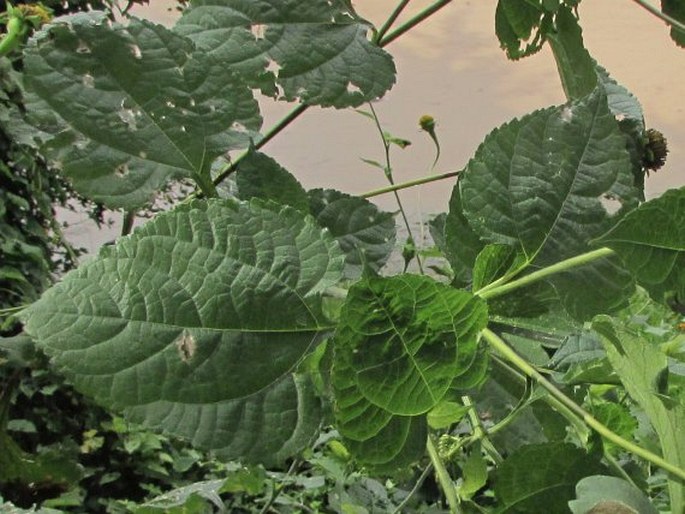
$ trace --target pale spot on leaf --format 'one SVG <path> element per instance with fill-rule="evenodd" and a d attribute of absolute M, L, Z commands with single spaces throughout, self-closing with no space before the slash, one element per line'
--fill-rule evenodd
<path fill-rule="evenodd" d="M 196 352 L 197 344 L 191 333 L 184 330 L 175 343 L 177 349 L 180 357 L 182 361 L 186 363 L 190 361 Z"/>

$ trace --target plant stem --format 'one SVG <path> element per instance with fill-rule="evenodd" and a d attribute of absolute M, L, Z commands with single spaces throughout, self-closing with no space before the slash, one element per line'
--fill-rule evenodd
<path fill-rule="evenodd" d="M 300 104 L 287 114 L 267 131 L 254 145 L 254 150 L 259 150 L 306 111 L 309 106 L 305 104 Z M 214 180 L 214 186 L 218 185 L 226 179 L 229 175 L 235 171 L 240 161 L 246 157 L 249 152 L 249 149 L 240 155 L 231 163 L 222 170 Z"/>
<path fill-rule="evenodd" d="M 125 236 L 131 233 L 135 219 L 136 215 L 136 210 L 128 210 L 124 212 L 122 223 L 121 236 Z"/>
<path fill-rule="evenodd" d="M 661 20 L 667 24 L 684 32 L 685 32 L 685 25 L 679 21 L 672 17 L 664 13 L 656 7 L 652 5 L 646 0 L 632 0 L 636 3 Z"/>
<path fill-rule="evenodd" d="M 448 172 L 436 175 L 432 175 L 409 181 L 388 186 L 367 192 L 361 195 L 362 198 L 369 198 L 396 191 L 424 184 L 458 176 L 460 172 L 458 171 L 454 171 L 452 172 Z"/>
<path fill-rule="evenodd" d="M 381 138 L 384 149 L 385 159 L 385 174 L 391 186 L 395 185 L 392 173 L 392 169 L 390 155 L 390 144 L 386 139 L 382 126 L 372 103 L 368 103 L 374 121 Z M 410 224 L 397 190 L 393 190 L 393 192 L 410 239 L 412 244 L 415 245 L 415 240 L 413 236 Z M 420 273 L 424 274 L 421 260 L 417 252 L 415 256 Z M 406 270 L 406 262 L 405 264 L 405 272 Z"/>
<path fill-rule="evenodd" d="M 381 41 L 392 25 L 397 19 L 401 13 L 407 6 L 411 0 L 400 0 L 399 4 L 398 4 L 385 22 L 374 37 L 374 42 L 379 43 L 377 42 Z"/>
<path fill-rule="evenodd" d="M 432 437 L 429 435 L 427 439 L 427 447 L 430 458 L 435 470 L 438 481 L 445 495 L 451 514 L 461 514 L 459 502 L 453 482 L 438 452 Z"/>
<path fill-rule="evenodd" d="M 411 499 L 418 491 L 425 480 L 429 475 L 433 468 L 432 463 L 427 465 L 411 490 L 404 499 L 391 514 L 400 514 Z"/>
<path fill-rule="evenodd" d="M 436 12 L 453 1 L 451 0 L 439 0 L 429 6 L 418 14 L 384 37 L 379 42 L 379 46 L 383 47 L 389 44 L 417 25 L 424 21 Z"/>
<path fill-rule="evenodd" d="M 603 247 L 603 248 L 582 254 L 556 263 L 513 281 L 500 285 L 495 285 L 491 284 L 482 288 L 474 293 L 484 299 L 489 299 L 506 294 L 516 289 L 523 287 L 557 273 L 565 271 L 614 254 L 613 250 Z"/>
<path fill-rule="evenodd" d="M 602 424 L 568 397 L 504 342 L 497 334 L 486 328 L 482 333 L 483 336 L 493 348 L 516 368 L 535 381 L 541 386 L 548 391 L 548 393 L 588 426 L 598 432 L 601 436 L 622 448 L 642 458 L 681 479 L 685 479 L 685 470 L 681 469 L 655 454 L 621 437 Z"/>

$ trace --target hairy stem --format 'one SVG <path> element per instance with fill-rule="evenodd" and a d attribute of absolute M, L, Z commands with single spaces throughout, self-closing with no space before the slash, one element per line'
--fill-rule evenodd
<path fill-rule="evenodd" d="M 667 24 L 684 32 L 685 32 L 685 25 L 679 21 L 672 17 L 664 13 L 659 9 L 647 1 L 645 0 L 632 0 L 636 3 L 661 20 Z"/>
<path fill-rule="evenodd" d="M 444 172 L 443 174 L 432 175 L 409 181 L 395 184 L 385 187 L 373 190 L 360 195 L 363 198 L 369 198 L 412 187 L 424 184 L 458 176 L 460 171 Z"/>
<path fill-rule="evenodd" d="M 678 477 L 685 480 L 685 471 L 653 453 L 619 436 L 597 420 L 549 381 L 531 365 L 506 344 L 497 334 L 486 328 L 481 334 L 493 348 L 516 368 L 535 381 L 574 415 L 579 418 L 589 427 L 597 432 L 601 436 L 627 451 L 632 453 Z"/>
<path fill-rule="evenodd" d="M 604 247 L 599 249 L 564 260 L 520 278 L 501 285 L 494 283 L 484 287 L 474 293 L 484 299 L 489 299 L 506 294 L 514 290 L 528 285 L 546 278 L 549 276 L 575 268 L 614 254 L 613 250 Z"/>
<path fill-rule="evenodd" d="M 428 435 L 427 442 L 427 447 L 430 458 L 435 470 L 438 481 L 445 495 L 451 514 L 461 514 L 459 502 L 454 484 L 438 452 L 432 437 Z"/>

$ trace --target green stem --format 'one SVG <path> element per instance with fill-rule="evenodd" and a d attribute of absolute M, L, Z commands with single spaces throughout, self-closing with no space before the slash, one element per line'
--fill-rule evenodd
<path fill-rule="evenodd" d="M 204 171 L 194 174 L 193 178 L 200 188 L 203 196 L 211 198 L 216 198 L 218 195 L 216 187 L 208 173 Z"/>
<path fill-rule="evenodd" d="M 411 490 L 407 495 L 392 513 L 393 514 L 400 514 L 409 502 L 418 491 L 425 480 L 429 475 L 433 468 L 433 464 L 428 464 L 422 473 L 417 480 L 414 486 Z"/>
<path fill-rule="evenodd" d="M 392 173 L 392 169 L 390 155 L 390 145 L 386 139 L 382 126 L 372 103 L 368 103 L 374 121 L 381 138 L 384 149 L 385 159 L 386 164 L 385 167 L 386 176 L 391 186 L 395 185 Z M 412 244 L 415 245 L 415 239 L 414 239 L 410 224 L 400 197 L 397 190 L 392 190 L 400 211 L 405 226 Z M 415 256 L 420 273 L 424 274 L 421 260 L 417 252 Z M 405 265 L 405 272 L 406 270 L 406 263 Z"/>
<path fill-rule="evenodd" d="M 497 334 L 486 328 L 482 333 L 483 336 L 493 348 L 516 368 L 535 381 L 574 415 L 579 418 L 588 426 L 600 434 L 601 436 L 627 451 L 632 453 L 676 476 L 685 480 L 685 471 L 653 453 L 619 436 L 592 416 L 556 387 L 505 343 Z"/>
<path fill-rule="evenodd" d="M 128 210 L 124 212 L 122 223 L 121 236 L 125 236 L 131 233 L 135 219 L 136 215 L 136 210 Z"/>
<path fill-rule="evenodd" d="M 22 37 L 26 34 L 27 30 L 25 22 L 17 17 L 11 17 L 7 23 L 7 31 L 0 41 L 0 56 L 4 57 L 13 51 L 21 43 Z"/>
<path fill-rule="evenodd" d="M 636 3 L 658 18 L 665 22 L 667 24 L 684 32 L 685 32 L 685 25 L 679 21 L 672 17 L 664 13 L 656 7 L 651 4 L 645 0 L 632 0 Z"/>
<path fill-rule="evenodd" d="M 278 134 L 286 128 L 308 109 L 309 106 L 305 104 L 300 104 L 287 114 L 267 131 L 254 145 L 254 150 L 259 150 Z M 239 163 L 249 154 L 249 150 L 244 152 L 222 170 L 214 180 L 214 186 L 218 185 L 237 169 Z"/>
<path fill-rule="evenodd" d="M 461 514 L 459 502 L 454 484 L 438 452 L 432 437 L 429 435 L 427 439 L 427 447 L 430 458 L 435 470 L 438 481 L 445 495 L 451 514 Z"/>
<path fill-rule="evenodd" d="M 452 172 L 448 172 L 441 174 L 428 176 L 413 180 L 388 186 L 367 192 L 361 195 L 362 198 L 369 198 L 396 191 L 424 184 L 458 176 L 460 172 L 458 171 L 454 171 Z"/>
<path fill-rule="evenodd" d="M 452 0 L 439 0 L 432 4 L 396 29 L 381 39 L 379 43 L 379 46 L 383 47 L 389 44 L 417 25 L 424 21 L 436 12 L 452 2 Z"/>
<path fill-rule="evenodd" d="M 588 263 L 614 254 L 614 251 L 608 248 L 600 248 L 600 249 L 585 253 L 559 262 L 553 265 L 549 266 L 513 281 L 500 285 L 491 284 L 482 288 L 474 293 L 484 299 L 489 299 L 506 294 L 514 290 L 528 285 L 541 280 L 551 275 L 566 271 L 570 269 L 584 265 Z"/>
<path fill-rule="evenodd" d="M 498 466 L 503 463 L 504 459 L 491 441 L 489 437 L 492 432 L 486 429 L 483 425 L 474 404 L 469 396 L 462 396 L 462 402 L 464 406 L 470 407 L 468 413 L 473 432 L 473 435 L 476 440 L 480 440 L 483 448 L 496 464 Z"/>
<path fill-rule="evenodd" d="M 399 3 L 377 33 L 374 38 L 374 42 L 379 43 L 377 42 L 381 41 L 392 25 L 397 19 L 401 13 L 407 6 L 411 0 L 401 0 Z"/>

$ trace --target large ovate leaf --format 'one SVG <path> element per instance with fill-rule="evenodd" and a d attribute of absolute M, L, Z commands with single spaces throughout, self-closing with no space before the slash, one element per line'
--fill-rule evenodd
<path fill-rule="evenodd" d="M 316 189 L 308 192 L 310 211 L 320 225 L 328 229 L 339 244 L 346 256 L 345 276 L 354 279 L 360 277 L 365 268 L 377 273 L 385 265 L 395 246 L 396 230 L 394 216 L 390 213 L 379 210 L 377 206 L 363 198 L 353 196 L 331 189 Z"/>
<path fill-rule="evenodd" d="M 477 350 L 477 334 L 486 325 L 487 309 L 483 301 L 467 292 L 454 289 L 426 277 L 411 275 L 401 275 L 391 278 L 369 278 L 353 286 L 348 295 L 335 336 L 336 359 L 348 355 L 354 380 L 362 395 L 372 403 L 396 415 L 413 416 L 426 413 L 440 402 L 455 378 L 466 372 L 473 365 Z"/>
<path fill-rule="evenodd" d="M 296 366 L 330 325 L 320 313 L 320 293 L 341 278 L 344 257 L 333 239 L 295 209 L 255 200 L 247 204 L 218 200 L 192 203 L 161 215 L 110 247 L 104 247 L 96 258 L 66 276 L 23 315 L 27 331 L 78 388 L 110 408 L 122 411 L 136 421 L 187 439 L 199 447 L 213 450 L 223 457 L 274 463 L 287 457 L 305 446 L 319 423 L 319 409 L 313 385 L 306 376 L 294 374 Z"/>
<path fill-rule="evenodd" d="M 602 472 L 603 467 L 598 461 L 583 450 L 568 443 L 548 443 L 522 447 L 506 459 L 495 474 L 494 491 L 502 506 L 496 511 L 500 513 L 543 514 L 568 512 L 568 502 L 574 498 L 575 485 L 582 478 Z"/>
<path fill-rule="evenodd" d="M 545 266 L 588 251 L 588 241 L 605 231 L 616 221 L 606 203 L 609 199 L 626 210 L 636 205 L 641 192 L 634 186 L 633 165 L 626 147 L 626 140 L 607 104 L 606 97 L 602 90 L 597 90 L 590 96 L 567 105 L 542 110 L 506 124 L 490 133 L 467 166 L 458 183 L 464 216 L 474 234 L 487 242 L 512 245 L 521 250 L 528 262 L 535 266 Z M 620 267 L 616 259 L 603 259 L 552 278 L 552 282 L 569 312 L 578 318 L 622 306 L 632 290 L 630 275 Z M 601 283 L 600 295 L 592 289 Z M 579 286 L 586 283 L 590 288 Z"/>
<path fill-rule="evenodd" d="M 228 67 L 202 52 L 196 52 L 192 42 L 160 26 L 132 18 L 126 26 L 110 22 L 103 13 L 94 12 L 59 18 L 35 35 L 27 46 L 24 59 L 26 82 L 28 87 L 27 106 L 31 121 L 41 130 L 44 152 L 71 180 L 79 192 L 112 208 L 134 208 L 142 206 L 172 178 L 207 176 L 213 160 L 228 150 L 246 146 L 261 125 L 261 117 L 251 91 Z"/>
<path fill-rule="evenodd" d="M 637 209 L 631 212 L 615 226 L 596 240 L 597 244 L 607 246 L 615 250 L 620 256 L 625 264 L 635 275 L 639 284 L 646 288 L 657 301 L 664 301 L 664 293 L 675 292 L 682 301 L 685 297 L 685 188 L 667 191 L 660 197 L 643 204 Z"/>
<path fill-rule="evenodd" d="M 175 27 L 176 31 L 191 38 L 201 50 L 220 59 L 226 66 L 240 71 L 251 83 L 261 87 L 265 93 L 276 94 L 282 99 L 339 108 L 359 105 L 363 102 L 382 97 L 395 81 L 395 68 L 391 57 L 368 39 L 369 25 L 356 15 L 349 4 L 320 0 L 193 0 Z"/>

